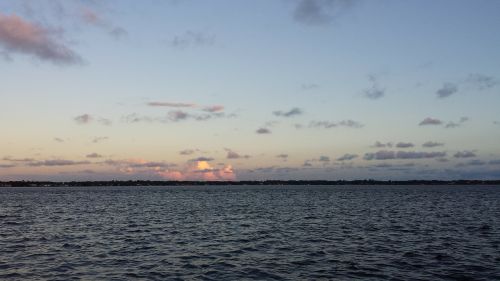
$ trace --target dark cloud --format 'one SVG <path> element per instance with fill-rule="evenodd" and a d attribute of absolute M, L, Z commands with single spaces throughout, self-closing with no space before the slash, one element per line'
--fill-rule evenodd
<path fill-rule="evenodd" d="M 265 128 L 260 128 L 256 130 L 256 133 L 259 134 L 270 134 L 271 132 L 269 129 Z"/>
<path fill-rule="evenodd" d="M 475 87 L 480 90 L 485 90 L 493 88 L 500 84 L 500 80 L 492 76 L 490 76 L 482 74 L 470 74 L 466 80 L 469 83 Z"/>
<path fill-rule="evenodd" d="M 327 24 L 332 22 L 350 8 L 357 1 L 353 0 L 299 0 L 295 9 L 293 13 L 294 20 L 300 23 L 308 25 L 320 25 Z"/>
<path fill-rule="evenodd" d="M 16 166 L 13 164 L 0 164 L 0 168 L 11 168 Z"/>
<path fill-rule="evenodd" d="M 441 120 L 429 117 L 428 117 L 419 123 L 419 126 L 432 125 L 441 125 L 444 123 Z"/>
<path fill-rule="evenodd" d="M 454 154 L 455 159 L 456 158 L 470 158 L 478 156 L 474 153 L 476 152 L 470 151 L 460 151 Z"/>
<path fill-rule="evenodd" d="M 60 138 L 56 137 L 53 139 L 53 140 L 60 143 L 64 142 L 64 140 Z"/>
<path fill-rule="evenodd" d="M 97 153 L 92 153 L 85 156 L 88 158 L 102 158 L 103 156 Z"/>
<path fill-rule="evenodd" d="M 215 35 L 209 34 L 204 33 L 204 32 L 188 30 L 184 34 L 176 35 L 173 39 L 169 41 L 169 45 L 174 48 L 181 49 L 185 49 L 189 47 L 202 46 L 209 46 L 215 44 Z"/>
<path fill-rule="evenodd" d="M 336 159 L 338 161 L 349 161 L 354 159 L 358 157 L 358 155 L 356 154 L 344 154 L 344 155 Z"/>
<path fill-rule="evenodd" d="M 238 153 L 230 149 L 225 149 L 227 151 L 227 155 L 226 158 L 229 159 L 247 159 L 251 157 L 248 155 L 241 155 Z"/>
<path fill-rule="evenodd" d="M 90 115 L 88 114 L 85 114 L 77 116 L 74 119 L 75 122 L 79 124 L 87 124 L 91 122 L 94 118 Z"/>
<path fill-rule="evenodd" d="M 400 142 L 396 144 L 395 147 L 400 148 L 409 148 L 414 147 L 414 144 L 409 142 Z"/>
<path fill-rule="evenodd" d="M 195 162 L 200 161 L 204 161 L 209 162 L 214 160 L 214 158 L 210 157 L 200 157 L 192 159 L 191 159 L 188 161 Z"/>
<path fill-rule="evenodd" d="M 356 121 L 350 120 L 343 120 L 339 122 L 323 121 L 311 121 L 309 124 L 309 128 L 326 128 L 326 129 L 338 127 L 339 127 L 360 128 L 364 126 L 364 125 Z"/>
<path fill-rule="evenodd" d="M 57 160 L 46 160 L 29 162 L 27 165 L 36 167 L 43 166 L 67 166 L 80 165 L 91 164 L 91 162 L 87 161 L 78 161 L 59 159 L 55 159 Z"/>
<path fill-rule="evenodd" d="M 500 165 L 500 159 L 495 159 L 497 160 L 493 160 L 489 161 L 489 164 L 492 165 Z"/>
<path fill-rule="evenodd" d="M 414 159 L 435 158 L 440 158 L 446 156 L 446 152 L 418 152 L 410 151 L 412 152 L 404 151 L 391 151 L 384 150 L 373 153 L 367 153 L 363 156 L 365 160 L 380 160 L 403 159 Z"/>
<path fill-rule="evenodd" d="M 283 111 L 275 111 L 272 113 L 276 116 L 285 117 L 291 117 L 303 114 L 303 111 L 299 108 L 293 108 L 290 110 L 285 112 Z"/>
<path fill-rule="evenodd" d="M 458 92 L 458 87 L 456 84 L 450 83 L 445 83 L 441 88 L 436 91 L 436 94 L 438 98 L 446 98 Z"/>
<path fill-rule="evenodd" d="M 435 142 L 431 141 L 428 141 L 424 143 L 423 142 L 422 146 L 425 147 L 429 148 L 441 146 L 444 146 L 444 143 Z"/>
<path fill-rule="evenodd" d="M 22 18 L 16 15 L 5 15 L 0 12 L 0 46 L 3 50 L 3 55 L 9 58 L 12 53 L 19 53 L 29 55 L 43 61 L 48 61 L 60 65 L 66 65 L 80 63 L 82 62 L 81 57 L 65 44 L 62 39 L 62 32 L 49 29 L 38 24 L 29 22 Z"/>

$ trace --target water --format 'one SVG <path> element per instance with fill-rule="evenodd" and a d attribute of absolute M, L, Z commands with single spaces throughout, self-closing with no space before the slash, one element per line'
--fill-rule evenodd
<path fill-rule="evenodd" d="M 63 188 L 0 188 L 0 280 L 118 280 L 131 279 L 158 280 L 322 280 L 341 279 L 378 280 L 500 280 L 500 187 L 482 186 L 336 186 L 329 187 L 285 186 L 241 187 L 237 186 L 198 186 L 194 187 L 101 187 Z"/>

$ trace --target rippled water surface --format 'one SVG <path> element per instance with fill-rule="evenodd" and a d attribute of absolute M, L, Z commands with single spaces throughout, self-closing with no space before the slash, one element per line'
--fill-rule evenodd
<path fill-rule="evenodd" d="M 333 279 L 388 280 L 500 280 L 500 186 L 322 186 L 273 186 L 251 187 L 223 186 L 192 187 L 93 187 L 71 188 L 0 188 L 0 280 L 116 280 L 133 279 L 156 280 L 327 280 Z"/>

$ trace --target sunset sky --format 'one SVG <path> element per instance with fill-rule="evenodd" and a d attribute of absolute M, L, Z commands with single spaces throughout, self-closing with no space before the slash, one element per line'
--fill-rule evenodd
<path fill-rule="evenodd" d="M 81 180 L 144 179 L 159 180 L 364 179 L 500 179 L 500 0 L 408 0 L 212 0 L 208 1 L 180 0 L 103 1 L 93 0 L 1 0 L 0 8 L 0 180 Z"/>

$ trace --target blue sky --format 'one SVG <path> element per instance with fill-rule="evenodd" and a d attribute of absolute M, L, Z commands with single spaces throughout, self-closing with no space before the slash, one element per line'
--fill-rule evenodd
<path fill-rule="evenodd" d="M 0 2 L 0 123 L 3 133 L 0 142 L 0 180 L 44 179 L 55 180 L 82 179 L 196 179 L 214 180 L 235 179 L 455 179 L 460 178 L 491 179 L 500 177 L 500 64 L 499 1 L 373 1 L 361 0 L 149 1 L 35 0 L 15 1 Z"/>

